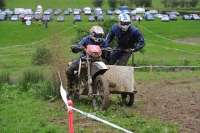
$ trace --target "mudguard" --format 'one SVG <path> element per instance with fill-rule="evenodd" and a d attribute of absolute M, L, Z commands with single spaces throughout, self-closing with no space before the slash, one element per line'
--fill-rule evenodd
<path fill-rule="evenodd" d="M 106 63 L 100 62 L 93 62 L 91 66 L 91 76 L 102 74 L 104 74 L 109 68 L 104 64 Z"/>

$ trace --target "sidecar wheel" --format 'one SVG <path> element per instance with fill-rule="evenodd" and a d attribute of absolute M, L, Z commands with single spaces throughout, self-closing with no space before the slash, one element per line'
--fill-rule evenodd
<path fill-rule="evenodd" d="M 95 101 L 94 103 L 93 101 L 93 106 L 94 108 L 97 107 L 102 110 L 107 110 L 110 100 L 110 97 L 109 84 L 107 80 L 103 75 L 98 75 L 100 76 L 97 76 L 94 82 L 93 90 Z"/>
<path fill-rule="evenodd" d="M 127 106 L 132 106 L 134 102 L 134 94 L 130 93 L 131 94 L 121 94 L 122 100 Z"/>

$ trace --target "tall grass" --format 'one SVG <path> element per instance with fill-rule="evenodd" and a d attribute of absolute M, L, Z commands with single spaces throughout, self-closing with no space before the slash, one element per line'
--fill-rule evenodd
<path fill-rule="evenodd" d="M 6 83 L 10 83 L 10 73 L 6 71 L 7 72 L 2 72 L 4 71 L 0 72 L 0 89 L 2 85 Z"/>
<path fill-rule="evenodd" d="M 22 91 L 28 91 L 29 87 L 30 84 L 33 83 L 35 84 L 36 83 L 42 82 L 44 79 L 43 73 L 42 71 L 35 68 L 30 68 L 32 69 L 27 69 L 23 71 L 22 78 L 20 80 L 20 85 L 22 86 L 21 90 L 22 88 Z"/>

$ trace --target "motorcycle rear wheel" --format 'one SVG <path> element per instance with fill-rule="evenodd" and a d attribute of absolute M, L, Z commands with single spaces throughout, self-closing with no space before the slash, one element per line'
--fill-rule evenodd
<path fill-rule="evenodd" d="M 110 95 L 109 84 L 105 76 L 101 75 L 98 75 L 95 80 L 94 82 L 93 91 L 94 95 L 95 93 L 94 97 L 96 101 L 93 104 L 94 109 L 96 106 L 101 110 L 107 110 L 108 106 L 110 102 Z"/>

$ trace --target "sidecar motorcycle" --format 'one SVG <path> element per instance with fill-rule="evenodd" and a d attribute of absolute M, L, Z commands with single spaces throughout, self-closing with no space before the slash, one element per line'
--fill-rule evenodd
<path fill-rule="evenodd" d="M 101 57 L 102 53 L 102 50 L 107 50 L 104 48 L 101 49 L 98 45 L 87 45 L 87 48 L 83 50 L 86 52 L 86 57 L 81 57 L 80 59 L 79 66 L 78 70 L 73 73 L 75 73 L 75 77 L 72 83 L 73 83 L 73 88 L 69 91 L 71 91 L 71 94 L 68 99 L 75 100 L 73 99 L 78 99 L 80 95 L 88 95 L 92 100 L 92 105 L 95 110 L 99 109 L 102 110 L 107 110 L 108 107 L 110 102 L 110 94 L 121 94 L 122 100 L 129 106 L 133 105 L 134 99 L 134 95 L 136 92 L 134 88 L 135 88 L 135 81 L 133 77 L 133 67 L 107 65 L 103 62 Z M 125 77 L 127 78 L 122 78 Z"/>

